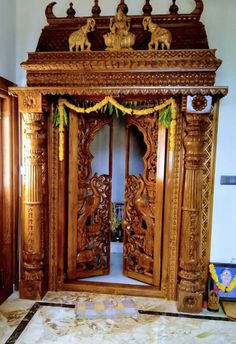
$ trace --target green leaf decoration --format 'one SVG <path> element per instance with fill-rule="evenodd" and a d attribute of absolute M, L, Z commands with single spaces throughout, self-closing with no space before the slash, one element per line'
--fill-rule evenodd
<path fill-rule="evenodd" d="M 160 124 L 164 125 L 162 124 L 164 124 L 165 113 L 166 109 L 162 110 L 159 112 L 159 120 Z"/>
<path fill-rule="evenodd" d="M 127 114 L 123 111 L 119 110 L 118 109 L 119 113 L 119 116 L 123 117 L 124 116 Z"/>
<path fill-rule="evenodd" d="M 67 126 L 68 124 L 68 118 L 67 113 L 64 107 L 63 112 L 63 116 L 64 126 Z"/>
<path fill-rule="evenodd" d="M 54 127 L 60 126 L 59 125 L 59 112 L 57 107 L 56 109 L 53 116 L 53 123 Z"/>
<path fill-rule="evenodd" d="M 113 113 L 113 106 L 110 102 L 108 105 L 109 115 L 112 115 Z"/>
<path fill-rule="evenodd" d="M 119 111 L 117 107 L 114 108 L 116 117 L 119 118 Z"/>
<path fill-rule="evenodd" d="M 106 112 L 108 107 L 108 103 L 106 103 L 103 108 L 102 110 L 105 115 Z"/>
<path fill-rule="evenodd" d="M 160 124 L 164 125 L 166 128 L 170 128 L 171 120 L 171 108 L 169 105 L 168 107 L 159 112 L 159 120 Z"/>

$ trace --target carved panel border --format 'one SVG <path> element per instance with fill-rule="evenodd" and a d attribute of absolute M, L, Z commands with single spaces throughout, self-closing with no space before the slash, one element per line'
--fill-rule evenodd
<path fill-rule="evenodd" d="M 26 92 L 38 92 L 44 95 L 72 95 L 90 97 L 103 97 L 108 95 L 116 97 L 135 96 L 150 97 L 154 97 L 161 96 L 159 97 L 182 95 L 188 96 L 189 95 L 209 95 L 221 97 L 226 96 L 228 92 L 228 88 L 226 87 L 204 86 L 170 87 L 151 86 L 147 87 L 105 87 L 104 85 L 101 87 L 61 87 L 47 87 L 49 86 L 41 87 L 9 87 L 9 93 L 15 96 L 20 96 Z"/>
<path fill-rule="evenodd" d="M 213 108 L 208 120 L 208 128 L 205 134 L 206 139 L 205 142 L 204 151 L 205 159 L 203 167 L 202 186 L 202 205 L 201 228 L 201 245 L 200 260 L 201 282 L 201 287 L 204 291 L 207 281 L 208 277 L 208 267 L 210 255 L 210 249 L 211 227 L 212 219 L 211 221 L 212 211 L 212 194 L 214 175 L 214 167 L 215 163 L 213 158 L 214 154 L 213 149 L 215 149 L 216 141 L 216 132 L 217 114 Z"/>
<path fill-rule="evenodd" d="M 49 220 L 49 290 L 57 290 L 57 265 L 58 259 L 57 238 L 58 216 L 58 202 L 55 200 L 58 200 L 58 177 L 59 173 L 58 166 L 59 157 L 58 146 L 59 145 L 58 138 L 58 130 L 51 125 L 49 127 L 49 148 L 48 152 L 49 156 L 49 192 L 51 196 L 49 203 L 49 211 L 50 215 Z M 48 121 L 52 124 L 53 110 L 53 105 L 51 105 L 50 115 Z"/>
<path fill-rule="evenodd" d="M 176 136 L 174 158 L 174 164 L 172 182 L 172 190 L 171 213 L 171 220 L 169 236 L 169 244 L 168 248 L 169 262 L 169 268 L 167 290 L 168 295 L 167 295 L 169 299 L 176 299 L 177 295 L 177 281 L 178 269 L 179 247 L 179 239 L 180 213 L 181 201 L 179 198 L 179 194 L 181 187 L 182 178 L 181 173 L 181 168 L 183 161 L 182 138 L 182 132 L 183 120 L 181 115 L 179 114 L 177 118 L 176 129 Z"/>
<path fill-rule="evenodd" d="M 62 71 L 57 71 L 50 73 L 35 72 L 35 71 L 28 73 L 27 82 L 29 86 L 43 86 L 48 87 L 48 85 L 60 87 L 71 86 L 78 87 L 76 86 L 93 87 L 95 83 L 99 87 L 110 87 L 108 86 L 124 87 L 137 85 L 154 87 L 152 86 L 193 86 L 198 85 L 211 86 L 214 84 L 215 76 L 215 71 L 200 71 L 197 73 L 194 71 L 181 72 L 174 70 L 166 72 L 162 71 L 148 72 L 121 72 L 117 71 L 116 75 L 110 72 L 105 72 L 95 73 L 90 71 L 86 72 L 78 72 L 70 73 Z"/>
<path fill-rule="evenodd" d="M 125 59 L 129 58 L 136 59 L 153 60 L 154 57 L 158 57 L 166 60 L 169 59 L 175 59 L 179 58 L 190 59 L 201 59 L 203 58 L 216 59 L 216 61 L 220 61 L 215 57 L 216 49 L 192 49 L 190 50 L 162 50 L 154 51 L 150 50 L 136 51 L 95 51 L 84 51 L 79 53 L 75 52 L 42 52 L 38 53 L 36 52 L 32 52 L 28 54 L 29 59 L 27 62 L 23 62 L 21 66 L 26 66 L 30 68 L 29 65 L 30 65 L 28 61 L 32 62 L 40 62 L 42 65 L 42 60 L 53 61 L 59 61 L 74 60 L 78 61 L 97 60 L 113 60 L 116 58 L 124 62 L 124 61 L 121 57 Z"/>

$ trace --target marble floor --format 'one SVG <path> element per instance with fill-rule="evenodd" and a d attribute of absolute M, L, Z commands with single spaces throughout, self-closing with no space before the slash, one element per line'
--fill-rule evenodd
<path fill-rule="evenodd" d="M 195 315 L 177 312 L 175 301 L 152 298 L 109 295 L 81 292 L 48 292 L 42 301 L 38 302 L 19 299 L 17 291 L 0 306 L 0 344 L 8 343 L 27 344 L 42 344 L 65 343 L 73 344 L 77 343 L 84 344 L 121 344 L 125 343 L 132 344 L 193 344 L 198 343 L 211 344 L 236 344 L 236 323 L 227 319 L 222 310 L 217 313 L 212 313 L 204 309 L 201 314 Z M 75 304 L 79 301 L 102 301 L 109 300 L 117 302 L 131 297 L 139 313 L 138 317 L 111 318 L 91 320 L 76 320 L 75 313 Z"/>

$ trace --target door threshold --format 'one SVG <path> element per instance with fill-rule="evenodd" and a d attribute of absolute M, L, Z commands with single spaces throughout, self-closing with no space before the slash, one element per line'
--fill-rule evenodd
<path fill-rule="evenodd" d="M 113 283 L 107 282 L 99 282 L 77 281 L 73 281 L 69 280 L 64 282 L 64 283 L 60 290 L 69 291 L 79 291 L 96 293 L 111 294 L 123 295 L 138 296 L 151 297 L 166 298 L 166 294 L 158 287 L 154 286 L 146 286 L 130 284 Z"/>

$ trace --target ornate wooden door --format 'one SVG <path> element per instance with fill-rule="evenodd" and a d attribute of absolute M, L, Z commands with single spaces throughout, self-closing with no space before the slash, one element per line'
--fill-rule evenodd
<path fill-rule="evenodd" d="M 80 115 L 70 112 L 69 139 L 69 150 L 68 211 L 68 265 L 67 274 L 70 279 L 87 277 L 109 273 L 110 259 L 110 219 L 111 197 L 111 189 L 112 159 L 111 155 L 112 149 L 111 145 L 112 141 L 112 117 L 104 115 L 100 116 L 98 114 L 92 115 Z M 109 149 L 108 174 L 100 174 L 92 172 L 92 162 L 93 156 L 90 151 L 90 145 L 98 131 L 102 129 L 105 125 L 109 125 Z"/>
<path fill-rule="evenodd" d="M 149 115 L 138 117 L 131 116 L 127 117 L 127 146 L 125 195 L 124 210 L 124 245 L 123 266 L 124 274 L 130 277 L 156 286 L 160 286 L 161 264 L 162 215 L 164 198 L 163 196 L 164 188 L 164 174 L 166 143 L 166 129 L 159 126 L 155 115 Z M 146 146 L 146 151 L 143 157 L 144 168 L 142 174 L 136 175 L 131 175 L 129 171 L 130 151 L 130 130 L 131 126 L 135 126 L 143 135 L 143 139 Z"/>

